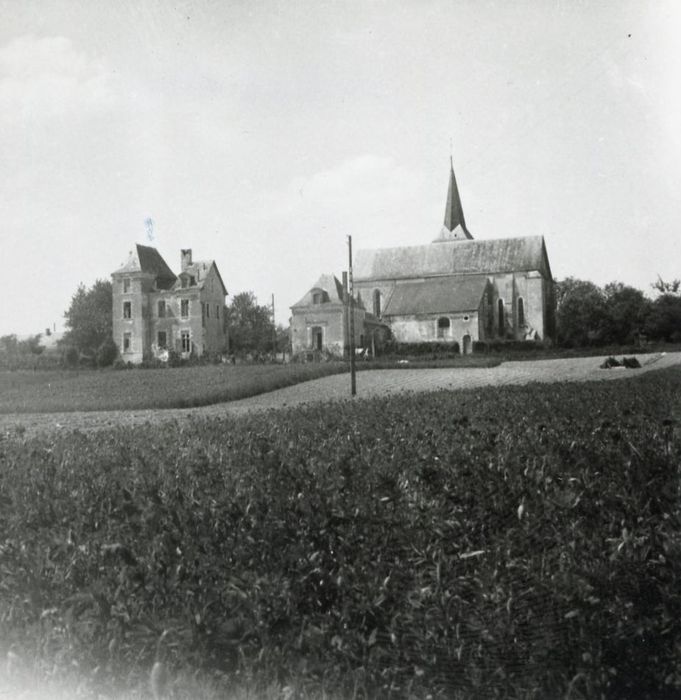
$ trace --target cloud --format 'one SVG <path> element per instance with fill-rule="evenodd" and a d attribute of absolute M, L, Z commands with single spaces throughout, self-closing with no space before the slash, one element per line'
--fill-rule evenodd
<path fill-rule="evenodd" d="M 76 49 L 68 38 L 59 36 L 38 38 L 32 35 L 26 35 L 15 39 L 0 49 L 0 112 L 5 119 L 18 121 L 37 120 L 88 113 L 108 108 L 113 101 L 114 95 L 110 81 L 102 65 Z"/>
<path fill-rule="evenodd" d="M 318 172 L 308 176 L 295 178 L 282 189 L 265 195 L 262 216 L 270 221 L 274 219 L 291 219 L 342 224 L 379 218 L 389 227 L 410 204 L 422 189 L 424 184 L 419 176 L 402 166 L 396 165 L 391 158 L 368 154 L 364 154 L 345 160 L 333 168 Z"/>

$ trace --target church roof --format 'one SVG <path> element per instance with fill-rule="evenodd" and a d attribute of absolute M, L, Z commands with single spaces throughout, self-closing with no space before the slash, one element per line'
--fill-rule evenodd
<path fill-rule="evenodd" d="M 487 278 L 483 276 L 471 276 L 469 277 L 444 277 L 419 281 L 409 282 L 397 285 L 387 302 L 383 314 L 385 316 L 452 313 L 478 310 L 482 297 L 488 284 Z"/>
<path fill-rule="evenodd" d="M 447 241 L 415 246 L 359 250 L 356 255 L 354 269 L 354 280 L 359 281 L 418 278 L 449 275 L 492 274 L 538 270 L 547 277 L 551 277 L 543 236 L 534 236 L 491 240 L 473 240 Z"/>
<path fill-rule="evenodd" d="M 161 289 L 171 289 L 176 280 L 176 276 L 168 266 L 156 248 L 153 247 L 136 244 L 134 249 L 130 251 L 128 259 L 115 273 L 140 272 L 149 273 L 155 276 L 157 287 Z"/>
<path fill-rule="evenodd" d="M 444 225 L 438 240 L 457 239 L 473 239 L 473 237 L 467 229 L 453 166 L 453 162 L 450 157 L 450 175 L 444 221 Z"/>

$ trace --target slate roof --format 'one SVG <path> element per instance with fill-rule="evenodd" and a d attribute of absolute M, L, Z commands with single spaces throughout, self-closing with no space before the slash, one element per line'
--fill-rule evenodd
<path fill-rule="evenodd" d="M 223 288 L 225 296 L 227 294 L 227 290 L 216 264 L 214 260 L 207 260 L 203 261 L 195 261 L 188 265 L 186 267 L 179 275 L 187 274 L 195 279 L 195 288 L 203 288 L 209 272 L 212 266 L 214 266 L 219 280 Z M 179 278 L 175 286 L 180 287 Z"/>
<path fill-rule="evenodd" d="M 133 272 L 140 272 L 150 273 L 155 276 L 157 289 L 170 290 L 179 285 L 179 277 L 174 274 L 156 248 L 139 244 L 136 244 L 134 249 L 130 251 L 128 259 L 114 274 Z M 227 290 L 214 260 L 195 261 L 183 271 L 194 277 L 196 281 L 196 287 L 202 288 L 211 266 L 215 266 L 215 270 L 225 293 L 227 296 Z"/>
<path fill-rule="evenodd" d="M 322 274 L 317 281 L 300 300 L 291 307 L 292 308 L 309 306 L 313 304 L 313 293 L 319 290 L 325 293 L 325 297 L 322 303 L 327 303 L 331 302 L 338 303 L 343 303 L 343 286 L 336 276 L 331 274 Z"/>
<path fill-rule="evenodd" d="M 359 250 L 356 255 L 354 269 L 354 280 L 359 281 L 417 278 L 448 275 L 489 274 L 537 270 L 551 277 L 543 236 L 533 236 L 488 240 L 440 241 L 424 245 L 366 250 Z"/>
<path fill-rule="evenodd" d="M 385 316 L 451 313 L 470 311 L 474 311 L 479 308 L 483 295 L 488 284 L 487 278 L 483 276 L 471 276 L 467 277 L 443 277 L 398 284 L 387 301 L 383 314 Z"/>
<path fill-rule="evenodd" d="M 130 252 L 128 259 L 115 273 L 136 272 L 140 271 L 153 274 L 156 279 L 156 284 L 159 289 L 171 289 L 176 280 L 176 276 L 168 266 L 156 248 L 153 247 L 136 244 L 135 249 Z"/>
<path fill-rule="evenodd" d="M 450 156 L 450 175 L 444 221 L 443 233 L 442 237 L 447 238 L 446 232 L 453 232 L 458 229 L 460 233 L 459 236 L 468 239 L 473 239 L 473 237 L 467 229 L 457 184 L 454 172 L 452 160 Z"/>

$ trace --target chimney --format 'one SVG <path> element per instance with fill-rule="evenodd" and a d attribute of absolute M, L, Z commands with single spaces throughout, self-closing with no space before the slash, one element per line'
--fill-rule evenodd
<path fill-rule="evenodd" d="M 192 264 L 192 249 L 181 249 L 181 270 L 184 271 Z"/>

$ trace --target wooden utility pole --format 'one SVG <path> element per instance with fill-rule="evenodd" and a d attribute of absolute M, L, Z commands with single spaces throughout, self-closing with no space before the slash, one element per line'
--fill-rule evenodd
<path fill-rule="evenodd" d="M 275 314 L 275 310 L 274 295 L 273 292 L 271 297 L 272 319 L 272 332 L 273 354 L 273 361 L 276 362 L 276 333 Z"/>
<path fill-rule="evenodd" d="M 351 383 L 351 395 L 356 396 L 356 372 L 355 335 L 354 312 L 354 295 L 353 280 L 352 257 L 352 236 L 348 235 L 349 266 L 348 272 L 349 284 L 349 313 L 350 357 Z"/>
<path fill-rule="evenodd" d="M 349 315 L 349 298 L 348 273 L 345 269 L 342 273 L 343 301 L 343 335 L 344 341 L 343 356 L 350 360 L 350 350 Z"/>

